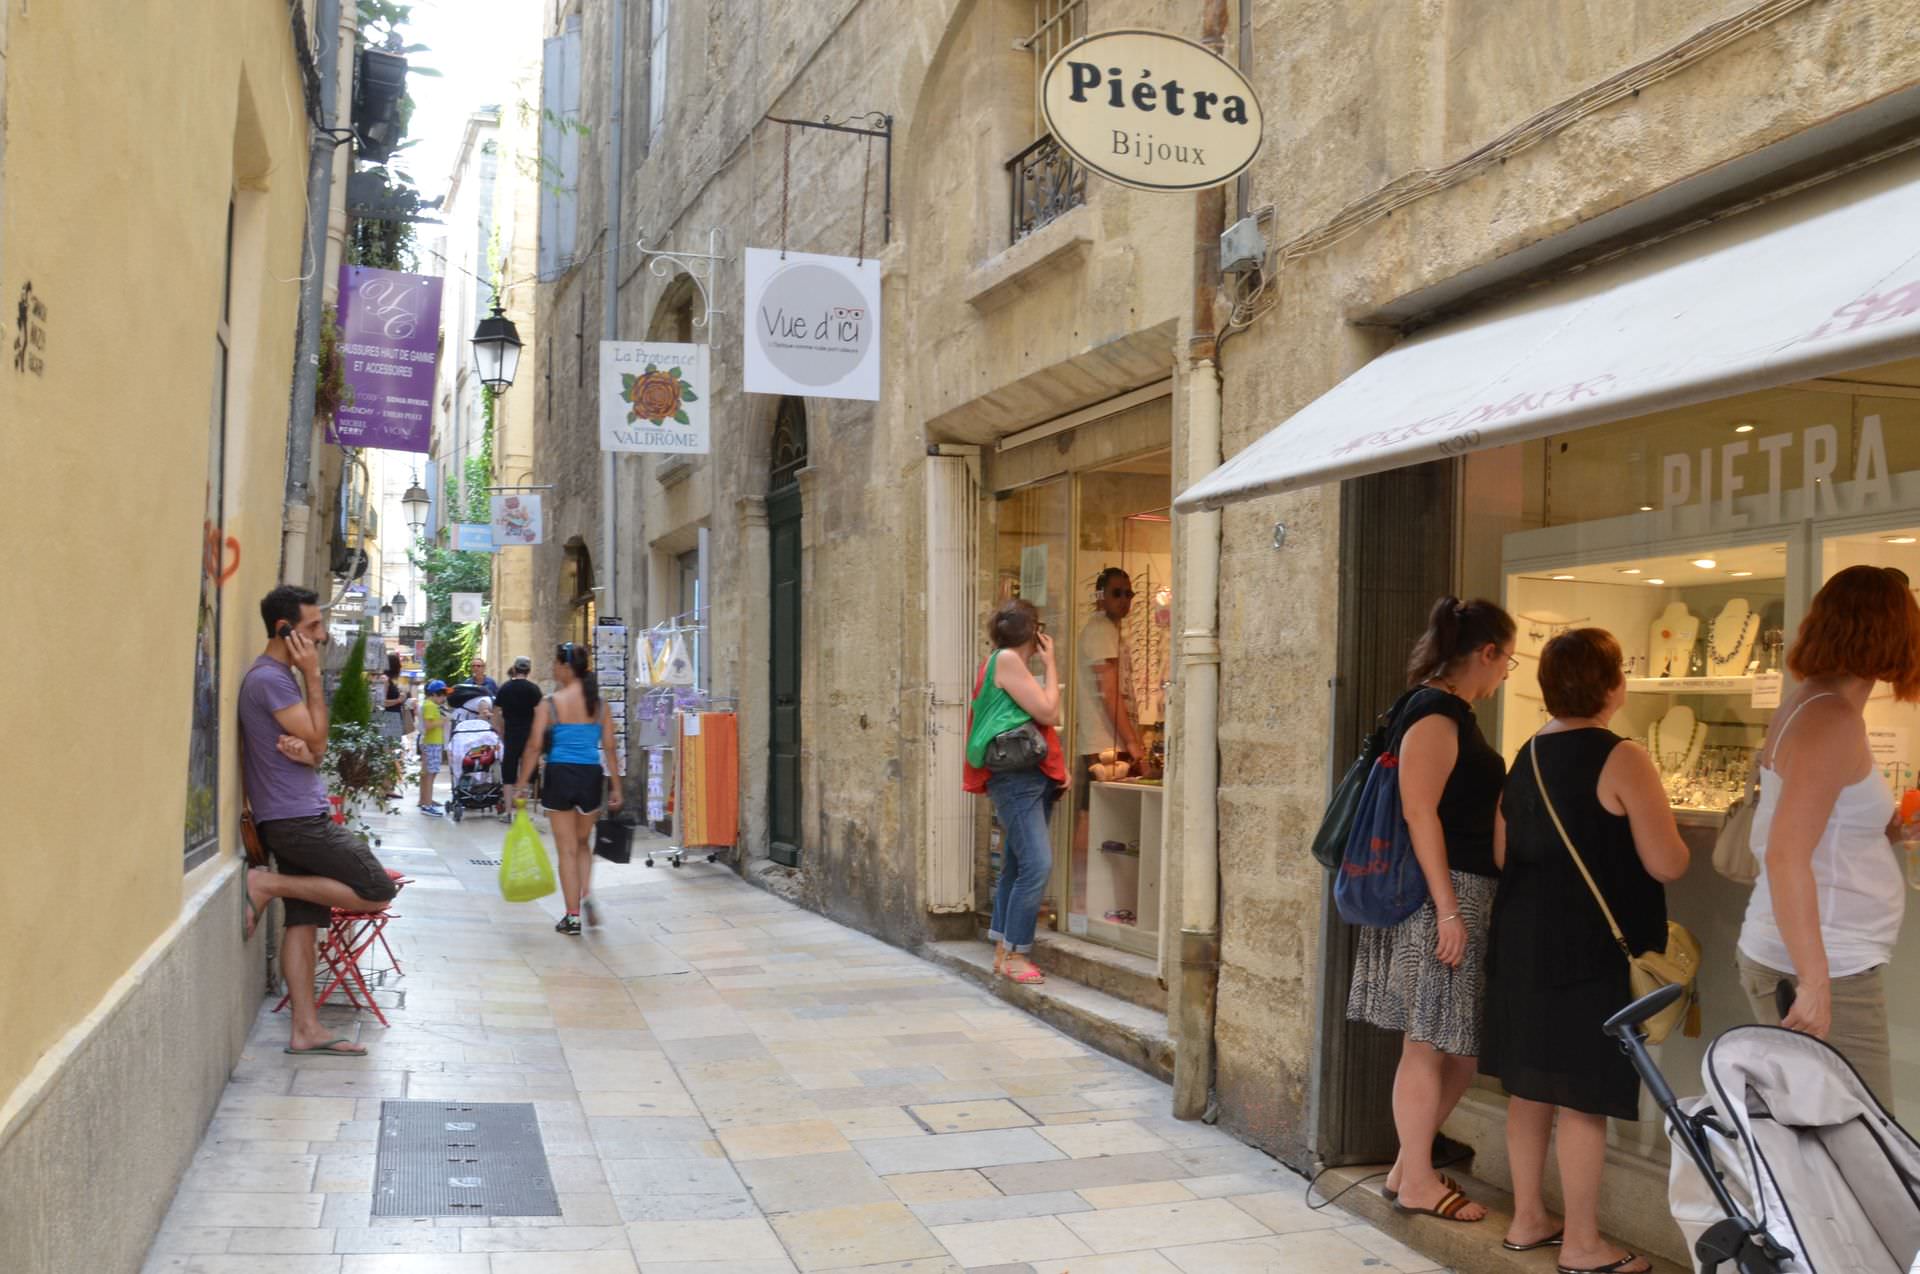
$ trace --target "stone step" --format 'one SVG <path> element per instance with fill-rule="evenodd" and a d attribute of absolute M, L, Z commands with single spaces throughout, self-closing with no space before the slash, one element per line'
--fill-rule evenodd
<path fill-rule="evenodd" d="M 1480 1223 L 1449 1223 L 1398 1213 L 1381 1194 L 1385 1170 L 1382 1165 L 1334 1168 L 1319 1179 L 1313 1191 L 1316 1201 L 1337 1196 L 1337 1207 L 1372 1224 L 1376 1229 L 1449 1269 L 1497 1274 L 1541 1274 L 1554 1268 L 1553 1249 L 1521 1254 L 1506 1251 L 1501 1244 L 1512 1217 L 1512 1196 L 1455 1168 L 1448 1173 L 1461 1183 L 1462 1191 L 1488 1208 L 1489 1215 Z M 1638 1248 L 1650 1260 L 1653 1274 L 1687 1274 L 1687 1268 Z"/>
<path fill-rule="evenodd" d="M 1160 981 L 1157 962 L 1153 958 L 1108 947 L 1085 939 L 1058 933 L 1037 934 L 1032 955 L 1035 964 L 1052 977 L 1056 975 L 1130 1002 L 1164 1017 L 1168 1006 L 1167 991 Z"/>
<path fill-rule="evenodd" d="M 920 954 L 933 963 L 972 980 L 1004 1000 L 1028 1012 L 1087 1045 L 1166 1081 L 1172 1079 L 1173 1049 L 1164 1012 L 1158 1012 L 1060 976 L 1030 987 L 993 975 L 993 947 L 977 940 L 934 941 L 922 946 Z"/>

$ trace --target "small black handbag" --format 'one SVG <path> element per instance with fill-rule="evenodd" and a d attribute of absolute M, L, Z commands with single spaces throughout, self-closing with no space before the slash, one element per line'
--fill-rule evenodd
<path fill-rule="evenodd" d="M 1038 726 L 1030 721 L 1001 733 L 989 740 L 984 751 L 982 768 L 992 773 L 1018 772 L 1038 768 L 1047 756 L 1047 741 Z"/>
<path fill-rule="evenodd" d="M 615 814 L 610 814 L 599 819 L 595 826 L 593 849 L 596 855 L 615 863 L 630 863 L 632 839 L 638 820 L 628 813 Z"/>

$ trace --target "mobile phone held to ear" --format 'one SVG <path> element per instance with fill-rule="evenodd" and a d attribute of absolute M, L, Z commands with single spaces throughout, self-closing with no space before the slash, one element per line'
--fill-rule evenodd
<path fill-rule="evenodd" d="M 275 631 L 276 637 L 284 639 L 290 636 L 293 631 L 293 625 L 288 621 L 283 619 L 277 623 Z"/>

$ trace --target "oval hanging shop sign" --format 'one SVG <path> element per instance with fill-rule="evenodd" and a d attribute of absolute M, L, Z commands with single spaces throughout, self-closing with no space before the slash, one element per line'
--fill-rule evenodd
<path fill-rule="evenodd" d="M 1138 189 L 1198 190 L 1229 182 L 1251 163 L 1261 145 L 1262 111 L 1250 85 L 1236 69 L 1197 43 L 1167 33 L 1126 29 L 1092 34 L 1067 47 L 1047 66 L 1042 85 L 1042 108 L 1049 131 L 1080 162 L 1109 179 Z"/>

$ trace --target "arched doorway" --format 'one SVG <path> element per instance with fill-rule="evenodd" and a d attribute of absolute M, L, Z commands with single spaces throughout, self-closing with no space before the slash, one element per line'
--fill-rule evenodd
<path fill-rule="evenodd" d="M 591 644 L 595 621 L 596 601 L 590 552 L 578 536 L 565 544 L 561 571 L 560 594 L 565 608 L 560 624 L 566 640 L 579 644 Z"/>
<path fill-rule="evenodd" d="M 769 856 L 787 866 L 798 866 L 801 837 L 801 579 L 802 575 L 800 470 L 807 465 L 807 435 L 804 403 L 788 396 L 778 403 L 771 447 L 767 509 L 770 573 L 770 740 L 768 807 Z"/>

